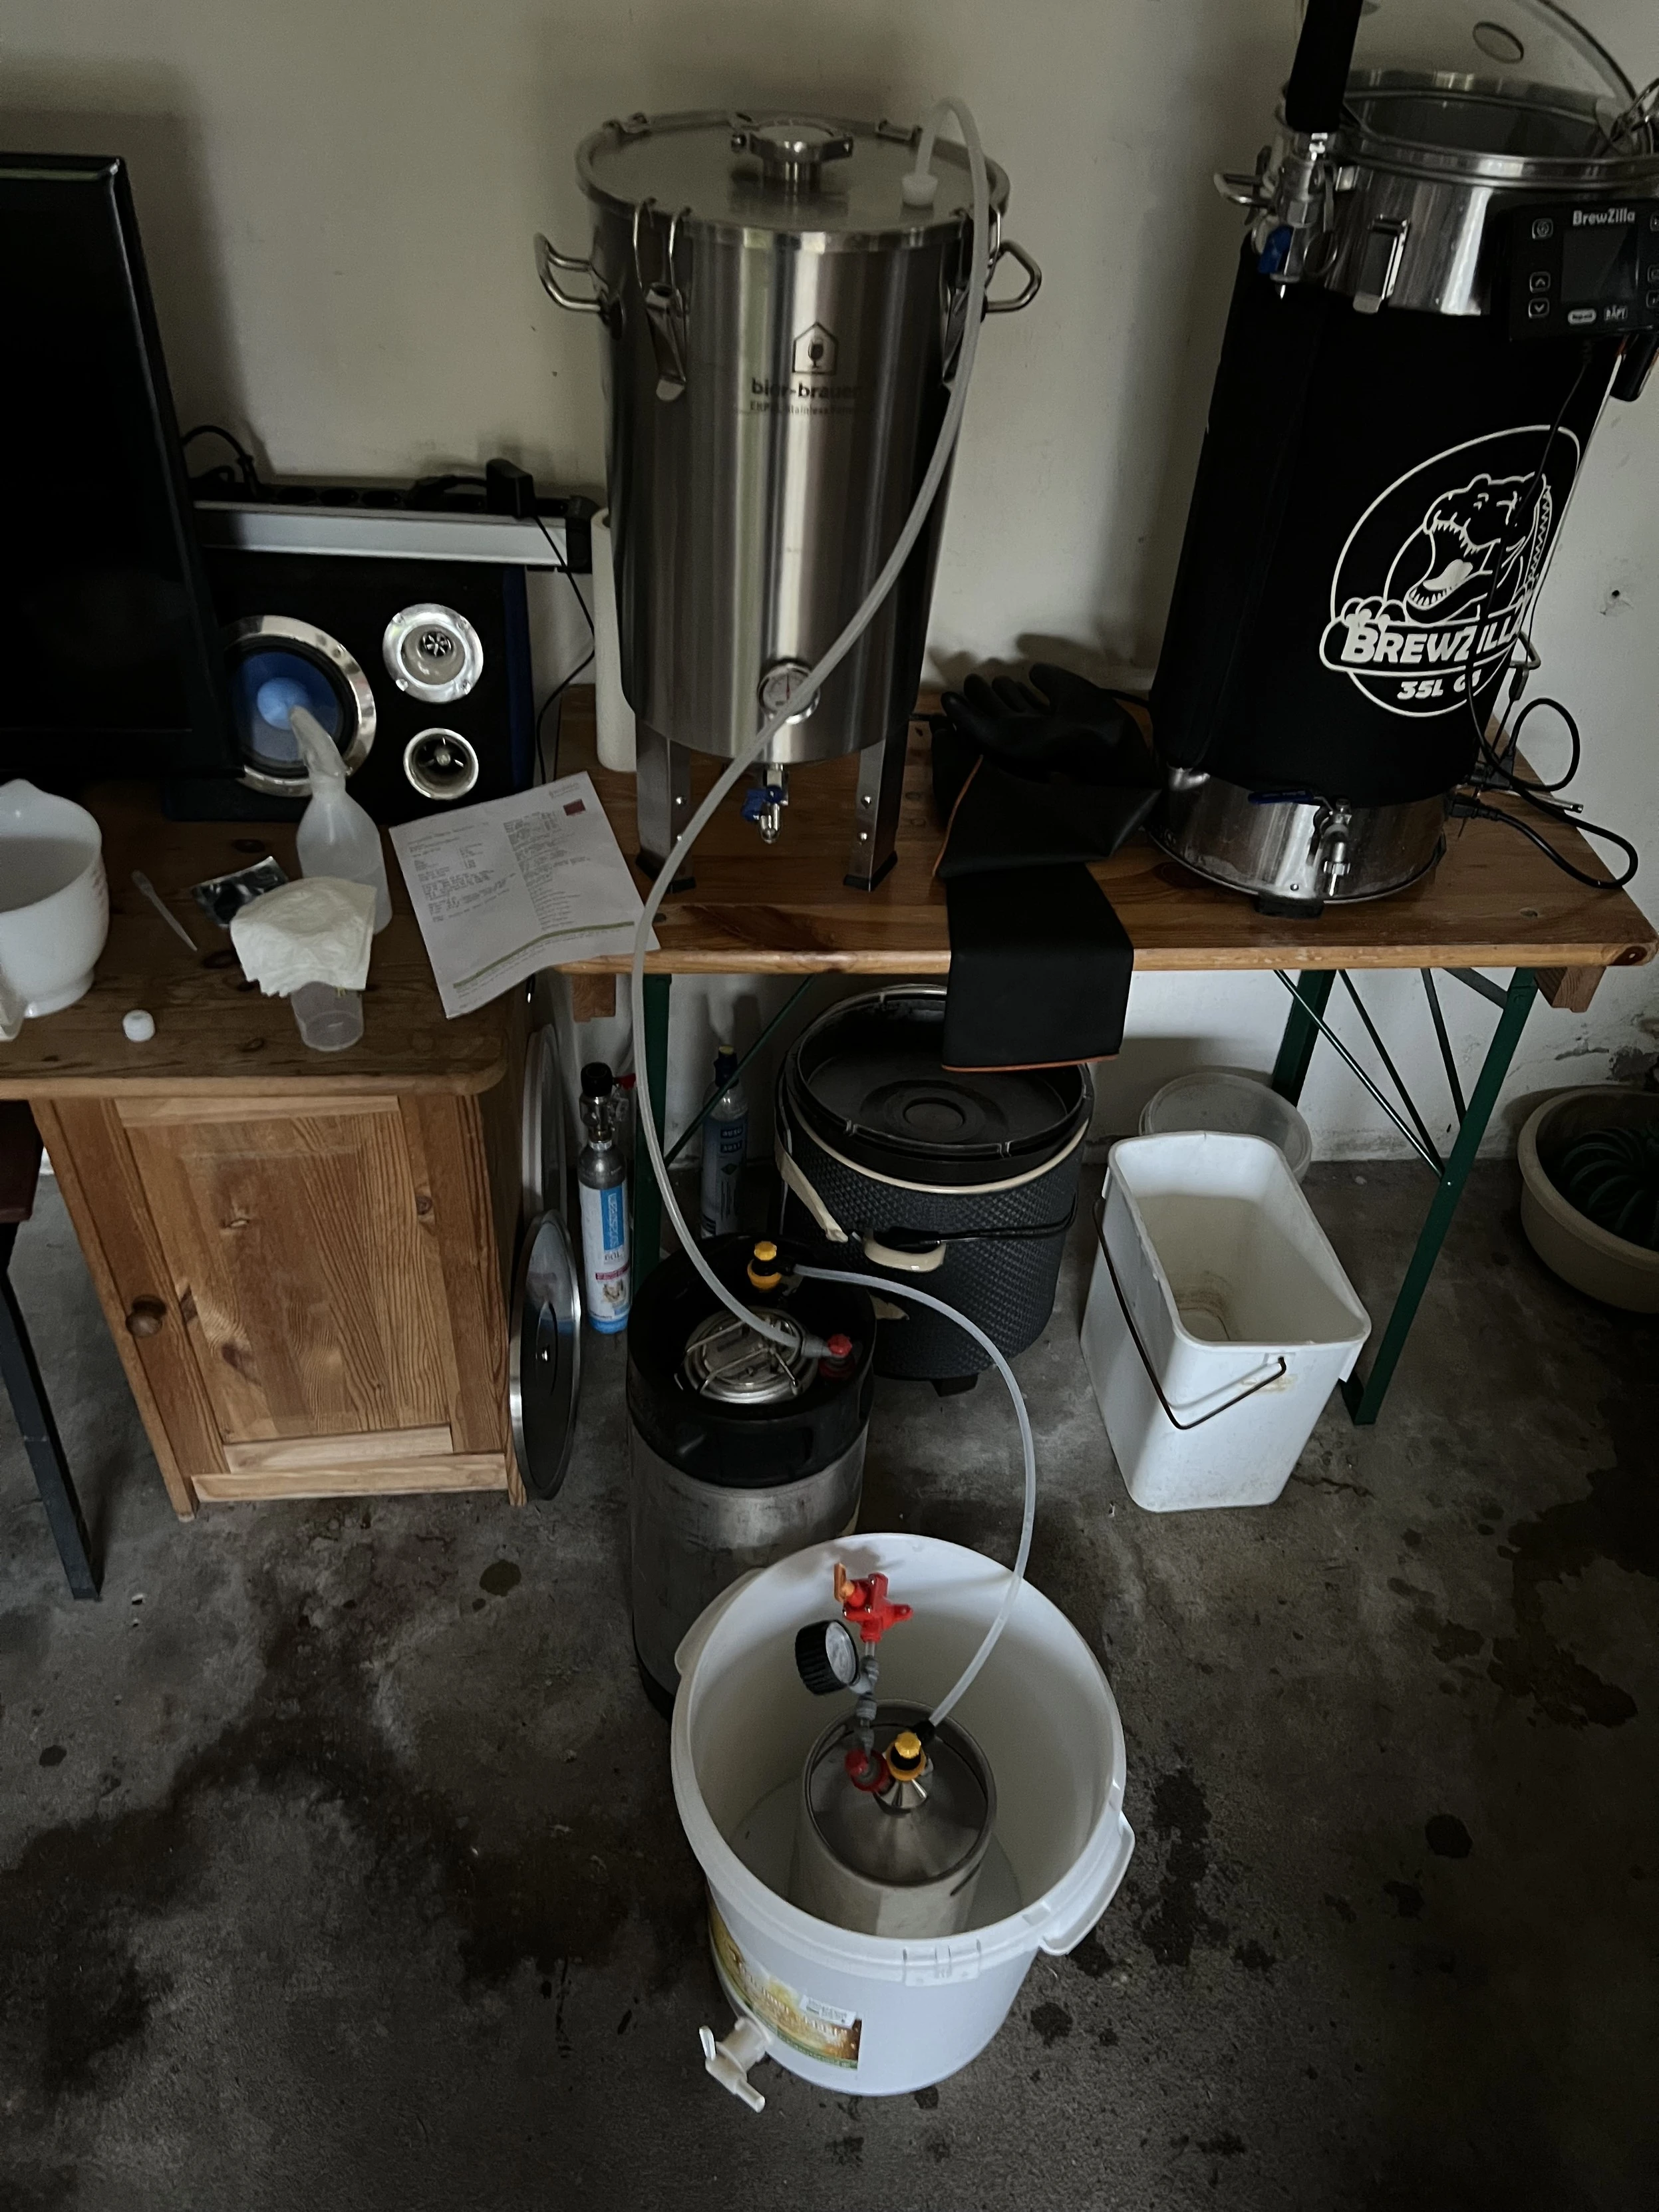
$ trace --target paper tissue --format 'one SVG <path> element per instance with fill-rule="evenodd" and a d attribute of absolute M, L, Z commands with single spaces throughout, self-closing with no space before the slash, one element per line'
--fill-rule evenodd
<path fill-rule="evenodd" d="M 302 1038 L 316 1049 L 340 1049 L 358 1041 L 363 1030 L 360 994 L 368 973 L 376 896 L 373 887 L 334 878 L 309 877 L 270 891 L 242 908 L 231 921 L 230 935 L 245 974 L 267 995 L 291 997 Z"/>

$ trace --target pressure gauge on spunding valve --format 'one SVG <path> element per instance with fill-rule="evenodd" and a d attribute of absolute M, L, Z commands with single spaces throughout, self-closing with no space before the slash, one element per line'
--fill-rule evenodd
<path fill-rule="evenodd" d="M 802 1682 L 814 1695 L 823 1695 L 853 1687 L 863 1666 L 857 1641 L 843 1620 L 831 1620 L 808 1625 L 799 1631 L 795 1641 L 795 1661 Z"/>

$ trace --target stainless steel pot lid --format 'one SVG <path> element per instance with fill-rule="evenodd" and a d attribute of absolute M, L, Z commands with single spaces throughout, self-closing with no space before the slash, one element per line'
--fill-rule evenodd
<path fill-rule="evenodd" d="M 1351 68 L 1366 77 L 1393 70 L 1435 75 L 1449 88 L 1480 83 L 1500 94 L 1521 99 L 1565 94 L 1577 102 L 1604 105 L 1609 122 L 1628 104 L 1635 90 L 1617 63 L 1583 26 L 1550 0 L 1374 0 L 1363 10 Z"/>
<path fill-rule="evenodd" d="M 509 1400 L 514 1451 L 522 1478 L 531 1495 L 546 1500 L 556 1495 L 564 1479 L 573 1444 L 580 1378 L 582 1318 L 580 1276 L 564 1225 L 556 1214 L 546 1212 L 532 1223 L 522 1243 L 517 1267 L 509 1337 Z"/>
<path fill-rule="evenodd" d="M 803 110 L 708 111 L 614 120 L 584 140 L 577 156 L 579 179 L 590 197 L 628 213 L 650 202 L 663 217 L 726 233 L 791 232 L 850 247 L 958 228 L 973 200 L 966 150 L 959 143 L 939 138 L 932 166 L 939 187 L 932 207 L 915 208 L 903 201 L 901 181 L 914 167 L 916 130 L 902 125 L 854 121 Z M 991 205 L 1005 210 L 1009 190 L 1004 172 L 987 161 Z"/>
<path fill-rule="evenodd" d="M 1492 181 L 1587 184 L 1613 189 L 1638 185 L 1659 172 L 1649 126 L 1632 116 L 1636 91 L 1617 63 L 1583 27 L 1548 0 L 1376 0 L 1361 21 L 1348 85 L 1346 120 L 1337 138 L 1340 156 L 1385 166 L 1462 173 Z"/>

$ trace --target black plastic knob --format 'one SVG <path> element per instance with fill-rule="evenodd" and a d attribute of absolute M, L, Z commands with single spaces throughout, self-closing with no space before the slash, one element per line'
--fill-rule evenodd
<path fill-rule="evenodd" d="M 825 1695 L 850 1688 L 858 1678 L 862 1662 L 857 1642 L 845 1621 L 832 1620 L 810 1624 L 798 1631 L 794 1649 L 797 1670 L 805 1686 L 815 1695 Z"/>

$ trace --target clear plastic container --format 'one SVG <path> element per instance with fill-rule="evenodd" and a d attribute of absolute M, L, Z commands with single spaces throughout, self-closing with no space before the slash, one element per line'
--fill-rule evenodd
<path fill-rule="evenodd" d="M 1139 1124 L 1141 1136 L 1196 1130 L 1262 1137 L 1279 1148 L 1298 1183 L 1304 1181 L 1312 1158 L 1312 1138 L 1308 1124 L 1294 1106 L 1274 1092 L 1265 1080 L 1235 1071 L 1205 1069 L 1178 1077 L 1158 1091 L 1144 1107 Z"/>
<path fill-rule="evenodd" d="M 297 986 L 289 997 L 302 1041 L 312 1049 L 331 1052 L 346 1048 L 360 1042 L 363 1032 L 362 992 L 343 989 L 324 982 L 313 982 Z"/>

